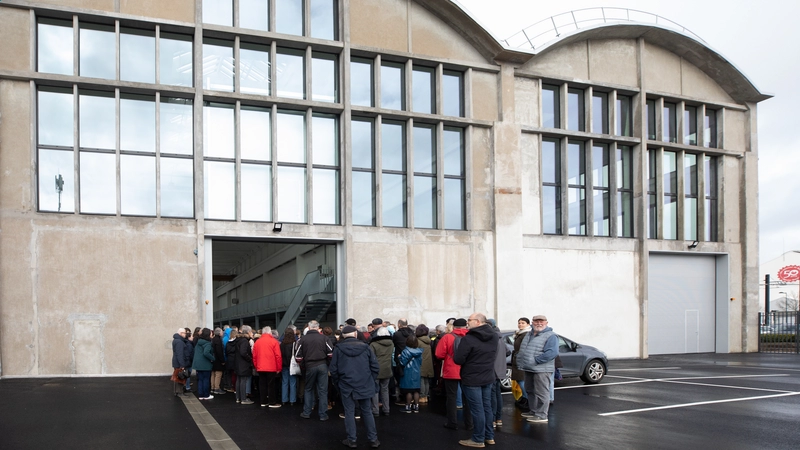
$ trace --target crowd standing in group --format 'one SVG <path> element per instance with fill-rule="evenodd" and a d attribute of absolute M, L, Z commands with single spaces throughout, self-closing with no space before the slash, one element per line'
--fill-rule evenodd
<path fill-rule="evenodd" d="M 172 379 L 176 396 L 191 395 L 191 370 L 196 372 L 196 390 L 199 400 L 208 401 L 219 395 L 233 393 L 237 404 L 254 405 L 253 390 L 257 388 L 260 407 L 278 408 L 303 402 L 302 418 L 310 419 L 315 410 L 320 421 L 328 421 L 328 412 L 339 400 L 344 410 L 346 437 L 341 443 L 351 448 L 356 448 L 356 419 L 362 418 L 370 445 L 376 449 L 379 444 L 374 417 L 391 414 L 391 396 L 404 413 L 419 413 L 420 404 L 429 403 L 434 391 L 445 395 L 445 428 L 459 430 L 457 410 L 463 408 L 463 427 L 473 432 L 471 438 L 459 441 L 459 445 L 478 448 L 495 444 L 495 429 L 502 426 L 501 380 L 506 377 L 506 357 L 511 356 L 511 379 L 520 385 L 523 394 L 516 404 L 524 411 L 522 417 L 532 423 L 548 423 L 549 404 L 553 402 L 553 378 L 558 366 L 558 339 L 544 315 L 519 318 L 513 340 L 513 351 L 508 350 L 495 321 L 475 312 L 468 319 L 452 318 L 432 331 L 424 324 L 413 326 L 405 319 L 398 319 L 396 325 L 376 317 L 365 327 L 359 328 L 355 319 L 349 319 L 335 331 L 312 319 L 302 331 L 291 324 L 281 335 L 267 326 L 256 332 L 248 325 L 215 328 L 180 329 L 173 336 Z"/>

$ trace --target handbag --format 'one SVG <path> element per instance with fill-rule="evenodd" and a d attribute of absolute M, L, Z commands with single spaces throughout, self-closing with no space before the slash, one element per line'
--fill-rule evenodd
<path fill-rule="evenodd" d="M 187 369 L 183 369 L 185 370 L 179 372 L 177 375 L 178 379 L 183 380 L 190 378 L 190 373 Z"/>
<path fill-rule="evenodd" d="M 296 352 L 295 347 L 296 347 L 296 343 L 293 344 L 291 359 L 290 357 L 290 367 L 289 369 L 290 375 L 301 375 L 301 368 L 295 357 Z"/>

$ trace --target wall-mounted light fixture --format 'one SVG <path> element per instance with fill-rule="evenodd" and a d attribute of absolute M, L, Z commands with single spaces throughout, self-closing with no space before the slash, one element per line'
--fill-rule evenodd
<path fill-rule="evenodd" d="M 696 239 L 695 242 L 694 240 L 688 247 L 689 249 L 693 249 L 697 247 L 699 243 Z"/>
<path fill-rule="evenodd" d="M 278 232 L 278 233 L 282 231 L 282 228 L 283 224 L 281 223 L 274 223 L 273 230 L 273 232 Z"/>

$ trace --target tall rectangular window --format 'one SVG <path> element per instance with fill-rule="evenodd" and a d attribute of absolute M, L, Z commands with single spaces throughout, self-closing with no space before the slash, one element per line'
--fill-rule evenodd
<path fill-rule="evenodd" d="M 619 146 L 616 153 L 617 201 L 617 237 L 634 237 L 633 202 L 633 170 L 632 149 L 627 146 Z"/>
<path fill-rule="evenodd" d="M 70 213 L 74 211 L 75 192 L 76 182 L 75 177 L 73 120 L 74 116 L 73 95 L 71 90 L 63 89 L 56 89 L 52 91 L 39 90 L 38 95 L 38 103 L 37 107 L 38 121 L 37 135 L 38 139 L 38 198 L 40 211 L 46 211 Z"/>
<path fill-rule="evenodd" d="M 120 79 L 124 81 L 132 81 L 146 83 L 155 83 L 156 76 L 156 52 L 155 31 L 132 29 L 125 28 L 120 31 Z"/>
<path fill-rule="evenodd" d="M 714 110 L 706 109 L 704 120 L 704 135 L 703 133 L 704 141 L 704 147 L 711 148 L 718 148 L 717 137 L 717 112 Z"/>
<path fill-rule="evenodd" d="M 234 63 L 233 42 L 205 38 L 203 46 L 203 88 L 205 89 L 222 91 L 227 92 L 233 92 L 234 88 Z"/>
<path fill-rule="evenodd" d="M 436 155 L 435 134 L 432 126 L 414 124 L 413 130 L 413 143 L 414 151 L 413 155 L 414 189 L 414 228 L 437 228 L 437 205 L 436 198 L 437 194 L 436 177 L 437 172 L 436 163 Z"/>
<path fill-rule="evenodd" d="M 698 235 L 698 183 L 697 174 L 698 166 L 697 155 L 686 153 L 684 157 L 684 240 L 695 241 Z"/>
<path fill-rule="evenodd" d="M 312 58 L 312 100 L 332 103 L 338 101 L 338 82 L 337 59 L 336 55 L 331 54 L 314 52 Z"/>
<path fill-rule="evenodd" d="M 454 71 L 444 70 L 442 78 L 442 115 L 461 117 L 465 116 L 463 99 L 464 95 L 464 86 L 463 73 Z"/>
<path fill-rule="evenodd" d="M 269 0 L 239 0 L 239 27 L 263 31 L 268 31 L 269 21 Z M 227 3 L 231 3 L 230 0 L 226 0 Z M 204 6 L 206 0 L 204 0 Z M 204 20 L 205 22 L 205 13 Z"/>
<path fill-rule="evenodd" d="M 313 222 L 317 224 L 339 224 L 340 197 L 339 192 L 339 141 L 338 122 L 335 116 L 319 114 L 315 114 L 312 118 L 312 147 L 313 179 Z"/>
<path fill-rule="evenodd" d="M 332 40 L 336 39 L 336 23 L 337 19 L 336 12 L 336 0 L 310 0 L 309 2 L 310 12 L 309 10 L 310 33 L 311 37 L 322 39 Z"/>
<path fill-rule="evenodd" d="M 107 79 L 116 80 L 116 39 L 114 26 L 82 23 L 80 26 L 79 72 L 81 76 Z"/>
<path fill-rule="evenodd" d="M 567 121 L 568 129 L 574 131 L 586 131 L 585 121 L 584 90 L 572 88 L 568 89 L 567 108 L 568 114 Z"/>
<path fill-rule="evenodd" d="M 435 101 L 434 97 L 435 93 L 434 82 L 434 69 L 426 67 L 415 67 L 412 72 L 412 87 L 413 93 L 412 104 L 412 108 L 414 112 L 429 114 L 434 114 Z"/>
<path fill-rule="evenodd" d="M 656 140 L 656 121 L 655 100 L 646 100 L 646 106 L 647 124 L 646 133 L 647 139 L 652 140 Z"/>
<path fill-rule="evenodd" d="M 276 55 L 276 76 L 277 80 L 276 85 L 276 95 L 279 97 L 302 99 L 306 99 L 305 86 L 305 52 L 300 50 L 279 48 Z"/>
<path fill-rule="evenodd" d="M 275 0 L 275 14 L 276 32 L 284 34 L 302 36 L 304 31 L 303 24 L 303 0 Z"/>
<path fill-rule="evenodd" d="M 203 123 L 208 125 L 203 127 L 204 178 L 205 219 L 236 220 L 236 177 L 235 154 L 235 110 L 234 105 L 208 102 L 203 107 Z"/>
<path fill-rule="evenodd" d="M 445 127 L 443 134 L 443 159 L 444 184 L 443 203 L 444 225 L 445 229 L 464 230 L 466 226 L 465 184 L 464 135 L 463 129 Z"/>
<path fill-rule="evenodd" d="M 697 107 L 685 105 L 684 110 L 684 144 L 689 145 L 697 145 Z"/>
<path fill-rule="evenodd" d="M 240 45 L 239 56 L 240 74 L 240 90 L 242 93 L 262 95 L 270 95 L 270 50 L 268 46 L 263 45 L 246 43 L 242 42 Z"/>
<path fill-rule="evenodd" d="M 593 232 L 594 236 L 610 236 L 611 230 L 610 193 L 610 158 L 608 144 L 594 144 L 592 148 L 592 176 Z"/>
<path fill-rule="evenodd" d="M 609 134 L 608 115 L 608 94 L 603 92 L 592 92 L 592 132 L 599 134 Z"/>
<path fill-rule="evenodd" d="M 663 141 L 677 143 L 677 105 L 673 103 L 666 103 L 665 101 L 663 109 L 663 118 L 662 130 L 663 134 L 662 139 Z"/>
<path fill-rule="evenodd" d="M 354 117 L 351 123 L 351 154 L 352 176 L 352 220 L 354 225 L 376 226 L 375 204 L 375 174 L 374 151 L 374 122 L 370 119 Z"/>
<path fill-rule="evenodd" d="M 121 202 L 120 209 L 122 215 L 147 216 L 156 216 L 156 160 L 155 156 L 121 154 L 120 159 L 120 192 Z"/>
<path fill-rule="evenodd" d="M 648 202 L 647 225 L 647 235 L 649 239 L 658 239 L 658 221 L 657 206 L 658 202 L 657 189 L 658 164 L 657 166 L 658 151 L 651 148 L 648 152 L 648 181 L 647 188 Z"/>
<path fill-rule="evenodd" d="M 705 170 L 705 175 L 704 179 L 705 190 L 704 194 L 705 198 L 705 240 L 714 242 L 718 240 L 717 230 L 718 228 L 718 188 L 717 165 L 717 158 L 710 156 L 704 156 Z"/>
<path fill-rule="evenodd" d="M 352 58 L 350 65 L 350 82 L 351 104 L 358 106 L 365 106 L 369 107 L 373 106 L 373 71 L 372 60 L 359 58 Z"/>
<path fill-rule="evenodd" d="M 277 178 L 278 191 L 276 200 L 277 204 L 277 221 L 295 223 L 307 223 L 306 207 L 307 203 L 306 166 L 306 114 L 289 111 L 279 111 L 276 124 L 278 173 Z"/>
<path fill-rule="evenodd" d="M 382 225 L 389 227 L 405 227 L 407 222 L 406 213 L 406 149 L 405 126 L 402 122 L 382 122 L 381 129 L 382 183 Z"/>
<path fill-rule="evenodd" d="M 587 235 L 586 210 L 586 166 L 585 143 L 578 141 L 568 142 L 567 149 L 567 160 L 568 218 L 568 234 L 573 235 Z"/>
<path fill-rule="evenodd" d="M 677 156 L 676 152 L 664 151 L 662 163 L 663 189 L 663 199 L 664 203 L 663 210 L 663 239 L 677 239 L 677 198 L 678 194 L 677 177 Z"/>
<path fill-rule="evenodd" d="M 203 23 L 226 26 L 233 26 L 233 0 L 203 0 L 202 4 L 203 8 L 202 13 L 202 17 Z"/>
<path fill-rule="evenodd" d="M 615 134 L 619 136 L 633 136 L 633 129 L 631 96 L 617 95 L 616 104 L 616 123 Z"/>
<path fill-rule="evenodd" d="M 542 142 L 542 179 L 543 191 L 542 195 L 543 215 L 543 230 L 544 234 L 562 234 L 561 227 L 561 154 L 559 148 L 559 140 L 544 139 Z"/>
<path fill-rule="evenodd" d="M 380 107 L 386 109 L 401 110 L 405 110 L 405 91 L 404 68 L 403 64 L 386 62 L 381 64 L 381 102 Z"/>
<path fill-rule="evenodd" d="M 160 83 L 163 84 L 183 86 L 193 86 L 193 67 L 192 40 L 191 36 L 167 33 L 161 32 L 159 41 Z"/>
<path fill-rule="evenodd" d="M 269 109 L 241 105 L 239 114 L 240 132 L 239 148 L 241 163 L 241 220 L 246 221 L 261 221 L 268 222 L 272 220 L 272 193 L 271 136 L 271 113 Z"/>
<path fill-rule="evenodd" d="M 99 153 L 87 151 L 81 151 L 79 160 L 80 168 L 79 176 L 81 213 L 96 214 L 116 214 L 116 157 L 114 153 Z"/>
<path fill-rule="evenodd" d="M 560 128 L 560 90 L 559 86 L 550 85 L 542 85 L 542 126 L 546 128 Z"/>
<path fill-rule="evenodd" d="M 67 75 L 73 75 L 73 31 L 72 22 L 54 19 L 43 19 L 38 20 L 37 29 L 37 71 L 44 73 L 51 73 Z"/>

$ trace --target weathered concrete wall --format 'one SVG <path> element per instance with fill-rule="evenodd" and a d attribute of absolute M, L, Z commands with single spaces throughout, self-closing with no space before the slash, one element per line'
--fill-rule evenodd
<path fill-rule="evenodd" d="M 0 69 L 19 70 L 30 70 L 30 58 L 27 56 L 31 54 L 30 30 L 31 18 L 30 12 L 26 10 L 19 10 L 11 8 L 3 8 L 0 17 L 0 39 L 3 49 L 0 53 Z"/>
<path fill-rule="evenodd" d="M 638 69 L 636 52 L 637 46 L 635 40 L 629 39 L 608 39 L 606 40 L 594 40 L 588 41 L 589 64 L 589 76 L 593 81 L 633 86 L 638 85 Z"/>
<path fill-rule="evenodd" d="M 498 113 L 498 91 L 499 85 L 498 74 L 478 71 L 472 71 L 472 84 L 473 118 L 478 120 L 495 121 L 499 120 Z"/>
<path fill-rule="evenodd" d="M 563 46 L 535 57 L 521 67 L 521 70 L 528 71 L 554 77 L 570 79 L 578 79 L 585 80 L 589 79 L 588 48 L 587 41 L 582 41 Z"/>
<path fill-rule="evenodd" d="M 193 23 L 195 20 L 195 0 L 171 0 L 167 1 L 161 0 L 119 0 L 119 12 L 121 13 L 175 21 L 189 22 Z"/>
<path fill-rule="evenodd" d="M 409 52 L 407 1 L 403 0 L 350 0 L 350 41 L 352 45 L 373 47 L 402 52 Z"/>
<path fill-rule="evenodd" d="M 409 14 L 411 26 L 411 52 L 418 54 L 451 59 L 485 63 L 487 62 L 473 46 L 465 42 L 461 35 L 449 24 L 440 19 L 413 1 L 409 1 Z"/>

